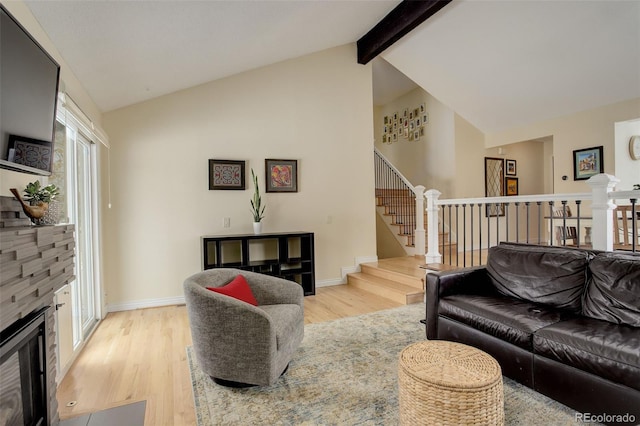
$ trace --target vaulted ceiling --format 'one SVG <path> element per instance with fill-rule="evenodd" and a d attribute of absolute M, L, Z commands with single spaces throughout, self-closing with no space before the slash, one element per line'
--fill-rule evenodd
<path fill-rule="evenodd" d="M 377 104 L 419 85 L 484 132 L 491 132 L 634 98 L 640 97 L 640 1 L 602 0 L 545 1 L 523 0 L 455 0 L 384 52 L 374 65 L 374 92 Z M 393 9 L 400 1 L 184 1 L 27 1 L 27 5 L 101 110 L 107 111 L 182 89 L 273 63 L 356 41 Z"/>

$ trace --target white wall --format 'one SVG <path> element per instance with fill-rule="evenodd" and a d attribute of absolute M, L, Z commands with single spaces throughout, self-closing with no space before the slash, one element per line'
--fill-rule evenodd
<path fill-rule="evenodd" d="M 640 161 L 632 159 L 629 152 L 629 141 L 632 136 L 636 135 L 640 135 L 640 119 L 636 119 L 617 123 L 615 123 L 615 176 L 621 181 L 615 188 L 619 190 L 632 190 L 634 184 L 640 184 Z"/>
<path fill-rule="evenodd" d="M 341 280 L 341 267 L 353 267 L 356 257 L 376 257 L 373 161 L 372 82 L 371 67 L 356 64 L 356 45 L 348 45 L 272 65 L 192 88 L 105 114 L 104 125 L 110 136 L 112 208 L 107 214 L 105 274 L 109 305 L 145 303 L 151 299 L 170 300 L 182 295 L 182 283 L 186 277 L 201 270 L 201 235 L 252 233 L 250 168 L 258 174 L 266 208 L 263 232 L 296 231 L 315 231 L 317 281 L 334 283 Z M 246 191 L 208 191 L 208 158 L 245 160 L 248 178 Z M 299 170 L 299 193 L 264 193 L 264 158 L 297 159 Z M 223 228 L 223 217 L 231 218 L 231 228 Z"/>

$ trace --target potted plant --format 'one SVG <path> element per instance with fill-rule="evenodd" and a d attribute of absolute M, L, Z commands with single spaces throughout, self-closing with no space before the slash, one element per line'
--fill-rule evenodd
<path fill-rule="evenodd" d="M 37 225 L 53 225 L 58 223 L 59 210 L 57 204 L 56 199 L 59 195 L 59 189 L 54 183 L 43 187 L 40 181 L 35 181 L 27 184 L 24 190 L 25 195 L 24 200 L 32 206 L 39 206 L 43 207 L 45 211 L 43 216 L 39 218 L 33 218 L 34 223 Z"/>
<path fill-rule="evenodd" d="M 251 210 L 253 217 L 253 225 L 255 234 L 260 234 L 262 230 L 262 224 L 261 222 L 264 217 L 264 211 L 266 206 L 262 205 L 261 197 L 259 189 L 258 180 L 257 176 L 255 174 L 253 169 L 251 169 L 252 178 L 254 187 L 254 192 L 253 197 L 251 200 Z"/>

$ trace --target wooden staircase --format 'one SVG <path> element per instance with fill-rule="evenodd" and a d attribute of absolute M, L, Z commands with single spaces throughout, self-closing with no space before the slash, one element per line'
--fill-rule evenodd
<path fill-rule="evenodd" d="M 361 272 L 348 274 L 347 277 L 348 285 L 350 285 L 388 299 L 400 304 L 411 304 L 423 301 L 426 270 L 419 267 L 424 264 L 424 257 L 408 256 L 403 258 L 383 259 L 376 262 L 360 264 Z"/>
<path fill-rule="evenodd" d="M 391 218 L 390 225 L 397 229 L 396 234 L 402 239 L 408 255 L 415 255 L 415 196 L 411 190 L 407 189 L 376 189 L 376 205 L 381 215 Z M 449 233 L 440 231 L 438 239 L 440 245 L 444 240 L 447 251 L 449 246 L 447 241 L 449 237 Z M 454 242 L 451 246 L 452 251 L 457 251 L 457 246 Z M 427 213 L 425 210 L 424 215 L 425 230 L 427 222 Z"/>

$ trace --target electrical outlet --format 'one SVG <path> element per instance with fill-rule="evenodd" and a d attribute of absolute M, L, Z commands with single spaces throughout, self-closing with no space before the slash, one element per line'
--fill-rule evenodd
<path fill-rule="evenodd" d="M 226 228 L 230 228 L 231 224 L 230 226 L 230 219 L 229 217 L 225 217 L 223 220 L 223 226 Z"/>

